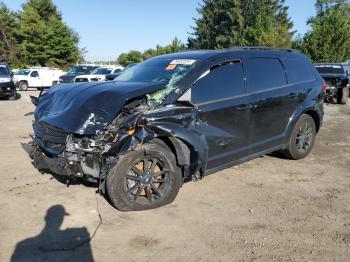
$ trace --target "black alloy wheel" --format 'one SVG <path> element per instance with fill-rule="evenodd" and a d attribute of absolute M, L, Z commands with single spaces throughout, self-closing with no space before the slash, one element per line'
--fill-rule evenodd
<path fill-rule="evenodd" d="M 106 184 L 108 196 L 115 207 L 122 211 L 134 211 L 152 209 L 171 203 L 175 198 L 182 184 L 182 175 L 180 167 L 176 163 L 176 159 L 174 155 L 166 145 L 161 143 L 147 143 L 142 147 L 138 148 L 134 151 L 130 151 L 126 154 L 120 156 L 117 163 L 109 172 L 107 176 Z"/>
<path fill-rule="evenodd" d="M 304 158 L 310 153 L 313 147 L 315 141 L 316 135 L 316 126 L 313 118 L 309 115 L 303 114 L 296 123 L 291 134 L 289 139 L 289 143 L 287 148 L 284 152 L 287 157 L 291 159 L 296 160 Z"/>
<path fill-rule="evenodd" d="M 124 191 L 130 201 L 140 204 L 151 203 L 161 200 L 170 187 L 170 177 L 169 170 L 165 168 L 162 160 L 155 157 L 153 158 L 144 157 L 136 160 L 131 166 L 127 172 L 127 175 L 125 176 Z"/>
<path fill-rule="evenodd" d="M 311 126 L 309 126 L 308 122 L 304 122 L 299 128 L 296 137 L 296 146 L 300 153 L 303 153 L 307 151 L 310 147 L 313 140 L 313 134 Z"/>

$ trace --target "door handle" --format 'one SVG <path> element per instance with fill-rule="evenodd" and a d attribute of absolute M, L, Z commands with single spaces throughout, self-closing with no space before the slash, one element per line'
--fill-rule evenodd
<path fill-rule="evenodd" d="M 288 96 L 288 98 L 294 98 L 298 97 L 298 94 L 294 93 L 290 93 Z"/>
<path fill-rule="evenodd" d="M 256 106 L 258 105 L 249 104 L 245 104 L 247 105 L 242 105 L 237 108 L 237 110 L 242 111 L 250 110 L 258 107 Z"/>

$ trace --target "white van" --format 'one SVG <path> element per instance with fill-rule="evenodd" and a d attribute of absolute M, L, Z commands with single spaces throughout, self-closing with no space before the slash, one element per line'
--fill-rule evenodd
<path fill-rule="evenodd" d="M 13 79 L 17 87 L 21 90 L 26 90 L 29 88 L 36 88 L 38 89 L 49 88 L 58 83 L 59 81 L 59 77 L 65 73 L 61 70 L 55 68 L 35 67 L 28 69 L 22 69 L 15 72 Z"/>

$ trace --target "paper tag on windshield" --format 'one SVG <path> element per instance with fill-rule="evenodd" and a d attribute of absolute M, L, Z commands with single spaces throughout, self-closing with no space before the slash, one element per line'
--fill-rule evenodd
<path fill-rule="evenodd" d="M 197 60 L 185 59 L 177 59 L 175 60 L 174 60 L 169 64 L 174 65 L 191 65 Z"/>

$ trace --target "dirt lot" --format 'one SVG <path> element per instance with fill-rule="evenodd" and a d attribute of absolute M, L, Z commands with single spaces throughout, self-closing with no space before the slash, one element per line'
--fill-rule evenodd
<path fill-rule="evenodd" d="M 35 92 L 23 92 L 20 101 L 0 101 L 0 176 L 0 261 L 9 261 L 12 255 L 14 261 L 349 261 L 350 255 L 350 106 L 327 105 L 324 125 L 318 137 L 313 153 L 306 160 L 292 161 L 270 156 L 265 156 L 205 178 L 199 182 L 185 184 L 174 203 L 163 208 L 142 212 L 123 213 L 116 210 L 102 197 L 95 194 L 96 188 L 73 184 L 69 188 L 49 175 L 41 175 L 32 165 L 21 144 L 29 141 L 28 135 L 31 131 L 31 124 L 34 107 L 30 103 L 28 95 Z M 99 223 L 98 208 L 103 222 L 93 235 Z M 94 238 L 88 242 L 89 235 Z M 24 255 L 28 260 L 21 260 Z"/>

